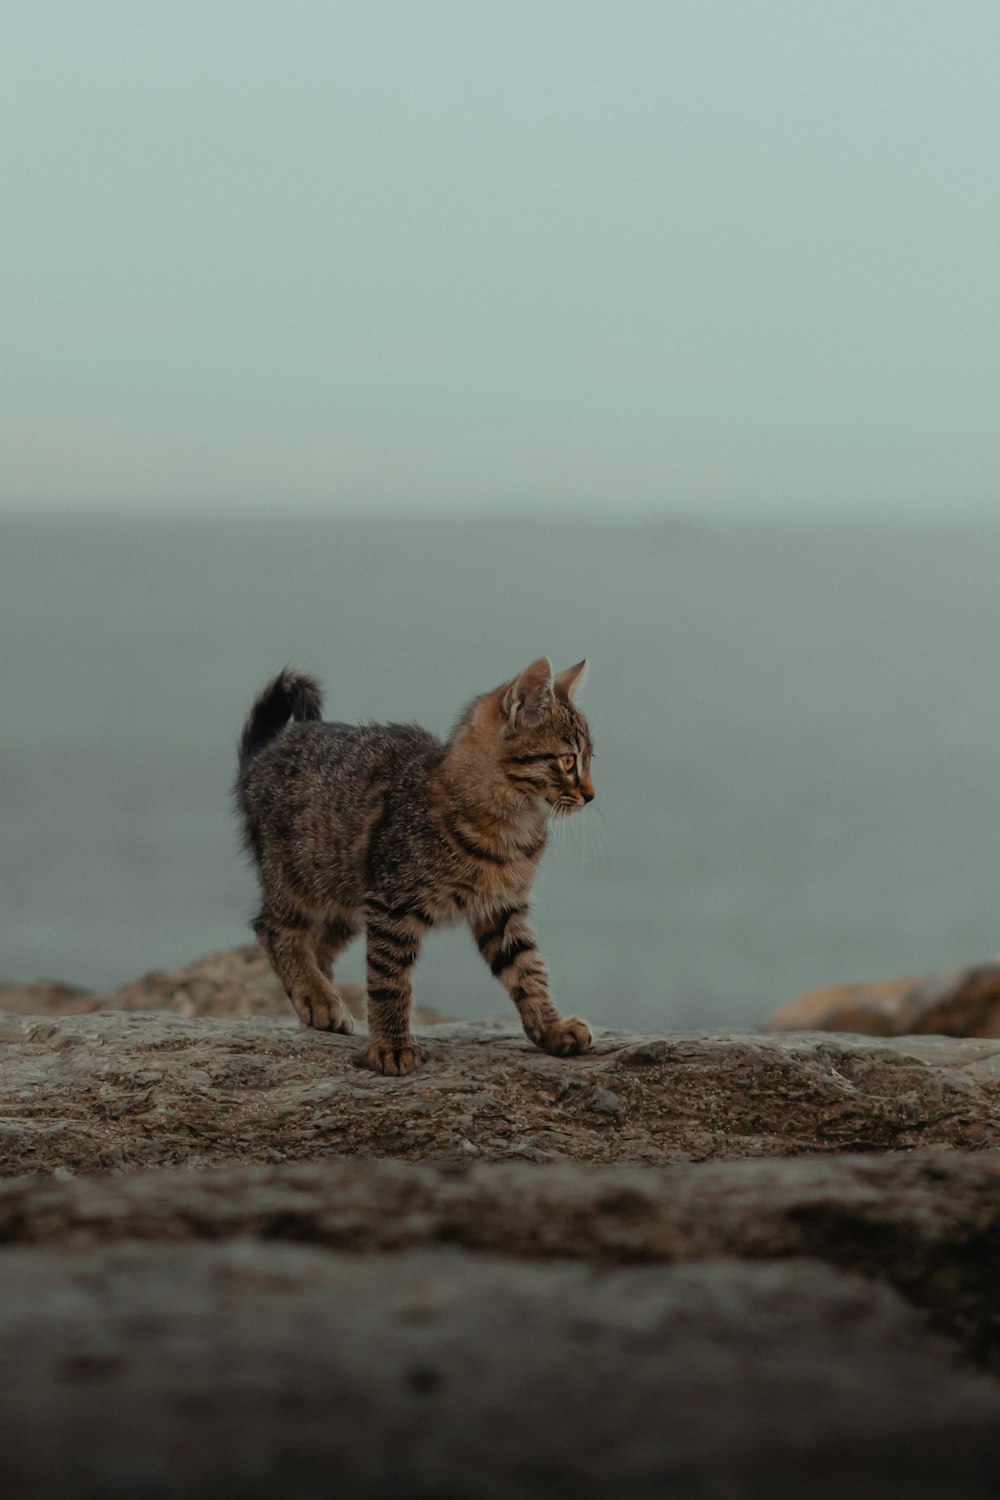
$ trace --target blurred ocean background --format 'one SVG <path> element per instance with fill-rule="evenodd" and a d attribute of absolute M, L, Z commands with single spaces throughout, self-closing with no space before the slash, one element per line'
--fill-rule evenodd
<path fill-rule="evenodd" d="M 260 685 L 289 661 L 323 678 L 331 717 L 416 720 L 443 735 L 466 701 L 546 652 L 560 669 L 587 655 L 598 801 L 558 831 L 537 883 L 537 926 L 559 1003 L 598 1022 L 638 1027 L 753 1024 L 806 986 L 960 966 L 1000 951 L 1000 135 L 996 102 L 1000 7 L 985 0 L 949 4 L 608 0 L 427 0 L 419 6 L 326 0 L 174 0 L 168 5 L 51 0 L 7 9 L 0 72 L 0 982 L 58 978 L 99 989 L 248 940 L 256 896 L 229 806 L 236 734 Z M 514 1014 L 464 932 L 431 936 L 416 979 L 420 1000 L 454 1016 Z"/>
<path fill-rule="evenodd" d="M 592 667 L 583 700 L 595 736 L 597 802 L 556 832 L 536 889 L 536 922 L 558 1002 L 596 1022 L 637 1028 L 752 1025 L 803 987 L 962 965 L 1000 949 L 1000 526 L 966 525 L 550 520 L 527 515 L 472 521 L 4 520 L 0 525 L 0 885 L 3 915 L 0 982 L 59 978 L 99 989 L 248 940 L 256 885 L 241 856 L 229 801 L 237 731 L 260 684 L 288 661 L 322 677 L 329 717 L 415 720 L 444 735 L 465 702 L 545 652 L 560 669 L 587 655 Z M 506 1014 L 507 1001 L 464 931 L 430 936 L 415 979 L 418 999 L 458 1018 Z M 360 943 L 343 960 L 342 977 L 362 978 Z"/>

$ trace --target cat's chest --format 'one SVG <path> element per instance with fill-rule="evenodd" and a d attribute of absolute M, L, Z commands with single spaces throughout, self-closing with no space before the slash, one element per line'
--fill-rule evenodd
<path fill-rule="evenodd" d="M 523 859 L 512 860 L 506 867 L 481 867 L 474 872 L 473 884 L 475 894 L 473 899 L 484 909 L 491 909 L 510 902 L 523 900 L 530 890 L 536 870 L 536 864 Z"/>
<path fill-rule="evenodd" d="M 461 849 L 454 850 L 435 892 L 436 917 L 439 921 L 465 919 L 491 913 L 505 906 L 522 904 L 528 896 L 536 874 L 544 839 L 530 841 L 527 848 L 481 850 L 477 855 Z"/>

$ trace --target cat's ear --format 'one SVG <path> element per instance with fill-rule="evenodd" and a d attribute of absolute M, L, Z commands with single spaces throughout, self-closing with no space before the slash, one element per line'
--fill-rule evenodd
<path fill-rule="evenodd" d="M 531 664 L 505 689 L 501 701 L 501 705 L 511 727 L 534 728 L 551 714 L 553 697 L 552 667 L 548 657 L 542 657 Z"/>
<path fill-rule="evenodd" d="M 554 678 L 553 689 L 556 697 L 568 704 L 572 703 L 576 692 L 582 685 L 586 675 L 588 664 L 586 660 L 582 660 L 574 666 L 563 671 Z"/>

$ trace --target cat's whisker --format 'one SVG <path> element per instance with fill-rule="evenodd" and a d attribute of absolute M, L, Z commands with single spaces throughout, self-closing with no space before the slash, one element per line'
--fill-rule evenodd
<path fill-rule="evenodd" d="M 591 810 L 591 817 L 586 821 L 587 837 L 590 842 L 590 852 L 593 856 L 595 868 L 604 867 L 607 861 L 607 829 L 602 809 L 595 808 Z M 593 813 L 597 813 L 597 820 L 593 820 Z"/>
<path fill-rule="evenodd" d="M 606 853 L 606 841 L 603 836 L 603 830 L 599 824 L 587 823 L 585 834 L 585 859 L 590 861 L 594 870 L 603 867 Z"/>
<path fill-rule="evenodd" d="M 571 817 L 574 812 L 581 811 L 575 802 L 559 808 L 556 815 L 560 830 L 559 834 L 560 838 L 578 841 L 584 867 L 594 870 L 602 868 L 604 861 L 604 850 L 603 827 L 593 823 L 589 817 L 579 818 Z M 574 830 L 572 833 L 562 831 L 570 822 Z"/>

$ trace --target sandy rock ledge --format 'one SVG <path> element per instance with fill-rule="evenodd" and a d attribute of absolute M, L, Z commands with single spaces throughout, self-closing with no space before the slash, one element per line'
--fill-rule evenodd
<path fill-rule="evenodd" d="M 69 992 L 70 1015 L 0 1014 L 0 1446 L 4 1500 L 353 1500 L 504 1500 L 508 1497 L 700 1497 L 706 1500 L 940 1500 L 1000 1493 L 1000 1041 L 917 1037 L 875 1039 L 824 1034 L 635 1036 L 603 1032 L 589 1055 L 561 1062 L 535 1051 L 512 1028 L 453 1025 L 428 1028 L 429 1065 L 409 1080 L 382 1079 L 357 1067 L 362 1040 L 308 1033 L 259 997 L 233 1017 L 192 976 L 179 989 L 164 977 L 156 1010 L 116 1009 Z"/>
<path fill-rule="evenodd" d="M 314 1033 L 289 1020 L 255 1017 L 232 1020 L 104 1012 L 57 1018 L 0 1015 L 0 1175 L 33 1171 L 93 1172 L 128 1167 L 291 1161 L 364 1154 L 408 1160 L 504 1159 L 668 1162 L 948 1145 L 966 1150 L 1000 1146 L 1000 1041 L 927 1037 L 869 1039 L 823 1034 L 698 1034 L 644 1037 L 602 1032 L 591 1052 L 577 1059 L 550 1059 L 510 1028 L 451 1023 L 425 1031 L 431 1060 L 405 1080 L 386 1079 L 359 1067 L 361 1039 Z"/>

